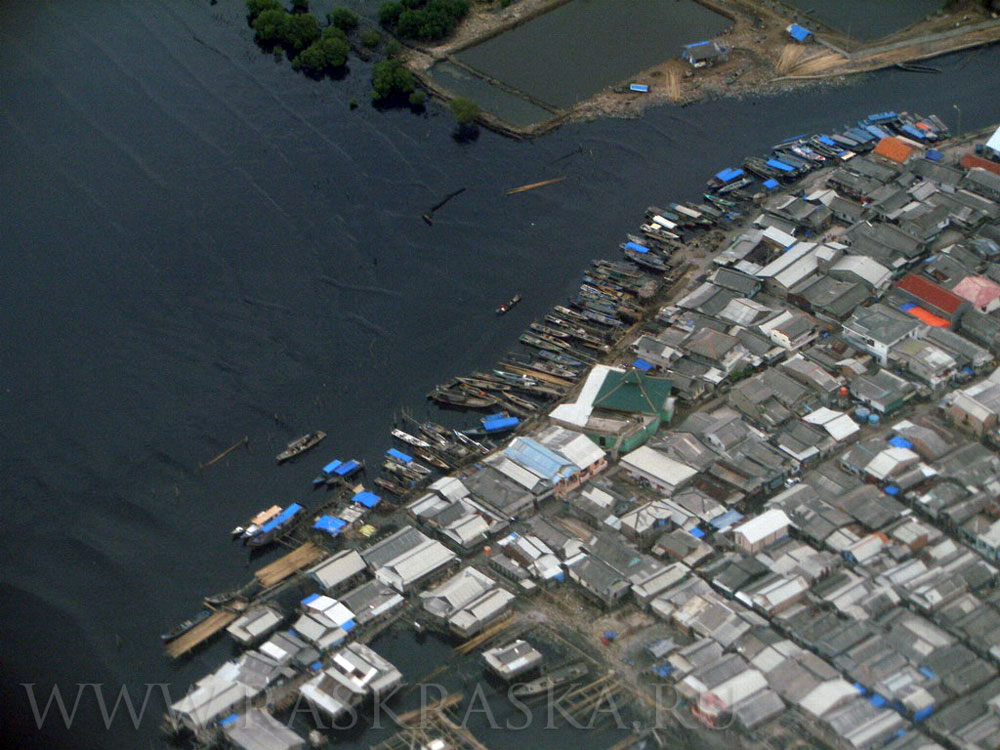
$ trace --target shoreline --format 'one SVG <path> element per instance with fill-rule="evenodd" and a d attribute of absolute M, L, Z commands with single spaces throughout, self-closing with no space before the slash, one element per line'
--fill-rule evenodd
<path fill-rule="evenodd" d="M 604 117 L 628 119 L 640 117 L 647 108 L 669 104 L 682 107 L 715 98 L 781 94 L 804 86 L 828 83 L 835 85 L 853 76 L 896 66 L 910 64 L 1000 41 L 1000 21 L 981 11 L 973 17 L 964 3 L 947 13 L 914 24 L 887 37 L 858 45 L 851 51 L 852 40 L 834 31 L 826 32 L 808 44 L 793 43 L 784 28 L 802 15 L 787 7 L 767 7 L 744 0 L 694 0 L 732 22 L 731 26 L 713 40 L 729 48 L 729 60 L 712 67 L 695 70 L 677 56 L 638 72 L 628 80 L 648 84 L 648 93 L 628 92 L 626 80 L 602 90 L 562 110 L 543 105 L 554 117 L 524 127 L 506 121 L 500 116 L 483 109 L 477 121 L 489 129 L 515 139 L 531 139 L 545 134 L 569 122 L 590 121 Z M 533 97 L 455 60 L 457 53 L 521 26 L 568 3 L 572 0 L 522 0 L 501 11 L 473 10 L 448 41 L 428 47 L 408 42 L 404 62 L 431 96 L 445 104 L 458 96 L 431 76 L 430 71 L 435 64 L 447 61 L 506 92 L 538 105 Z"/>

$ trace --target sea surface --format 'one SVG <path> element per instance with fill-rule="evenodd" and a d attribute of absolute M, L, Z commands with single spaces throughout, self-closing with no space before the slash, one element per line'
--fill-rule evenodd
<path fill-rule="evenodd" d="M 817 18 L 856 40 L 865 41 L 877 40 L 907 28 L 943 8 L 947 3 L 943 0 L 839 0 L 835 2 L 821 2 L 817 0 L 782 0 L 788 5 L 804 11 L 810 18 Z M 802 22 L 808 27 L 808 20 Z"/>
<path fill-rule="evenodd" d="M 197 610 L 202 596 L 242 584 L 262 562 L 227 540 L 230 528 L 270 503 L 315 502 L 309 485 L 319 466 L 334 457 L 374 460 L 390 445 L 389 431 L 403 406 L 425 415 L 425 392 L 452 375 L 488 366 L 516 343 L 518 331 L 571 291 L 591 258 L 610 257 L 650 204 L 698 197 L 708 175 L 791 134 L 832 128 L 874 111 L 905 108 L 938 115 L 969 130 L 1000 120 L 997 91 L 1000 48 L 939 59 L 940 76 L 887 71 L 840 87 L 650 111 L 644 118 L 569 125 L 536 141 L 518 142 L 483 131 L 476 140 L 456 141 L 451 118 L 432 105 L 425 113 L 374 110 L 368 103 L 370 67 L 353 59 L 345 80 L 313 82 L 254 47 L 239 0 L 9 0 L 0 6 L 0 468 L 4 563 L 0 567 L 0 727 L 6 744 L 23 748 L 159 748 L 159 718 L 164 707 L 155 688 L 138 730 L 120 713 L 106 730 L 92 688 L 85 688 L 68 730 L 53 709 L 38 731 L 26 683 L 43 709 L 54 684 L 72 707 L 78 684 L 103 684 L 109 706 L 123 684 L 139 705 L 146 684 L 166 684 L 174 699 L 233 653 L 225 639 L 176 665 L 162 657 L 158 634 Z M 316 428 L 330 433 L 322 446 L 292 465 L 275 467 L 274 455 L 288 440 Z M 424 674 L 449 660 L 448 649 L 397 649 L 404 674 Z M 245 435 L 250 446 L 201 472 L 197 467 Z M 565 182 L 506 198 L 504 189 L 557 176 Z M 420 214 L 460 187 L 466 189 L 425 224 Z M 548 734 L 547 747 L 586 747 L 575 735 Z M 518 291 L 525 302 L 499 319 L 492 309 Z"/>

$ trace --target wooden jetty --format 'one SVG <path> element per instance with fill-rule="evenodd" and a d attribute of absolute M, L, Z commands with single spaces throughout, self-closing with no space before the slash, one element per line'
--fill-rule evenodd
<path fill-rule="evenodd" d="M 328 552 L 312 542 L 306 542 L 291 552 L 278 559 L 255 572 L 255 577 L 262 587 L 268 588 L 282 581 L 305 567 L 318 561 L 327 556 Z"/>
<path fill-rule="evenodd" d="M 387 740 L 375 746 L 374 750 L 413 750 L 417 748 L 433 747 L 436 741 L 442 741 L 449 750 L 489 750 L 466 727 L 456 722 L 447 712 L 459 704 L 465 697 L 460 693 L 453 693 L 434 704 L 402 714 L 396 719 L 401 726 L 400 731 Z"/>
<path fill-rule="evenodd" d="M 202 622 L 167 644 L 165 647 L 167 655 L 172 658 L 178 658 L 200 645 L 225 628 L 238 617 L 237 613 L 229 610 L 220 610 L 215 612 Z"/>

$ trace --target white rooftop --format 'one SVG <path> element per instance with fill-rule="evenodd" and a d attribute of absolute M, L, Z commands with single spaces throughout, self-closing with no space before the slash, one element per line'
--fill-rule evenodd
<path fill-rule="evenodd" d="M 734 533 L 740 533 L 750 545 L 766 538 L 776 532 L 791 525 L 791 521 L 781 509 L 772 509 L 734 528 Z"/>
<path fill-rule="evenodd" d="M 647 446 L 641 446 L 622 457 L 621 464 L 651 475 L 660 480 L 676 487 L 697 474 L 697 470 L 691 467 Z"/>

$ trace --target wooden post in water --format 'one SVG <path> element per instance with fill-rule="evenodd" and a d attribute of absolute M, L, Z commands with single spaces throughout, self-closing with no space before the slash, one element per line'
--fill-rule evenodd
<path fill-rule="evenodd" d="M 213 465 L 227 456 L 239 447 L 244 445 L 248 447 L 249 443 L 249 437 L 247 436 L 238 441 L 214 458 L 209 461 L 199 465 L 199 470 L 203 470 Z"/>

